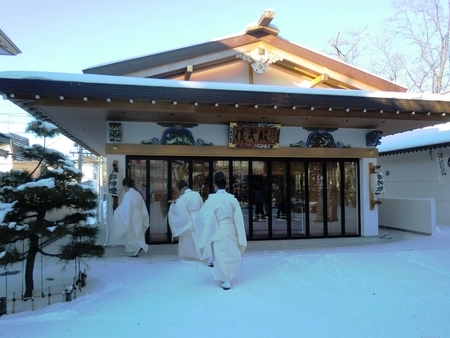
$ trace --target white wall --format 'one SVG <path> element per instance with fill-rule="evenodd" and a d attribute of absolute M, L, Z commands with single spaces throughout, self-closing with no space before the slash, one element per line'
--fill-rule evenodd
<path fill-rule="evenodd" d="M 378 159 L 378 162 L 381 166 L 381 171 L 384 175 L 385 187 L 385 192 L 380 196 L 383 198 L 434 198 L 436 207 L 436 220 L 437 224 L 450 225 L 450 177 L 446 183 L 441 184 L 439 181 L 437 159 L 437 150 L 430 151 L 426 150 L 422 151 L 395 155 L 383 156 Z"/>
<path fill-rule="evenodd" d="M 385 226 L 391 228 L 410 231 L 412 232 L 430 235 L 434 234 L 436 230 L 436 224 L 435 201 L 431 198 L 426 199 L 410 198 L 382 198 L 382 204 L 378 206 L 379 210 L 379 220 L 380 226 Z"/>
<path fill-rule="evenodd" d="M 371 159 L 365 158 L 360 160 L 360 192 L 361 214 L 361 236 L 367 237 L 370 236 L 378 236 L 378 206 L 375 206 L 374 210 L 370 210 L 370 200 L 369 179 L 370 175 L 369 168 L 369 163 L 375 165 L 377 164 L 376 159 Z"/>
<path fill-rule="evenodd" d="M 122 178 L 124 178 L 126 174 L 125 165 L 125 155 L 108 155 L 107 158 L 107 174 L 106 181 L 104 185 L 106 203 L 105 204 L 106 221 L 104 225 L 105 227 L 101 233 L 98 238 L 98 244 L 112 245 L 119 244 L 123 244 L 122 242 L 118 243 L 117 239 L 111 236 L 111 228 L 113 220 L 113 201 L 111 196 L 108 191 L 108 177 L 112 170 L 112 164 L 114 160 L 117 160 L 119 164 L 119 173 Z M 119 197 L 119 203 L 122 201 Z M 122 181 L 119 185 L 121 186 Z"/>
<path fill-rule="evenodd" d="M 146 123 L 140 122 L 118 122 L 122 124 L 122 128 L 123 136 L 122 143 L 131 144 L 139 144 L 143 141 L 146 141 L 156 137 L 161 141 L 162 136 L 167 127 L 163 127 L 153 122 Z M 228 146 L 229 136 L 229 125 L 206 125 L 206 124 L 191 128 L 187 128 L 192 134 L 194 140 L 201 139 L 206 142 L 212 142 L 214 146 Z M 353 148 L 366 148 L 366 134 L 371 130 L 359 129 L 339 129 L 330 133 L 333 137 L 335 142 L 341 142 L 346 145 L 350 145 Z M 282 127 L 280 137 L 280 147 L 288 147 L 292 144 L 301 141 L 306 142 L 308 137 L 311 132 L 306 130 L 301 127 Z M 106 134 L 105 138 L 107 143 L 118 143 L 109 141 Z M 111 123 L 111 120 L 106 123 Z"/>

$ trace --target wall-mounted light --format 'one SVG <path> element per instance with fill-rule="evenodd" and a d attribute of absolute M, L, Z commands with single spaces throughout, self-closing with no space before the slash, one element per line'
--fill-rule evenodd
<path fill-rule="evenodd" d="M 113 145 L 112 149 L 114 149 L 112 150 L 117 152 L 119 149 L 120 148 L 116 145 Z"/>
<path fill-rule="evenodd" d="M 106 100 L 107 102 L 111 102 L 111 98 L 107 98 Z"/>
<path fill-rule="evenodd" d="M 132 103 L 135 101 L 133 99 L 129 99 L 129 102 Z"/>
<path fill-rule="evenodd" d="M 295 110 L 296 110 L 296 106 L 292 106 L 292 109 Z"/>
<path fill-rule="evenodd" d="M 88 98 L 87 97 L 83 97 L 83 101 L 88 101 Z"/>

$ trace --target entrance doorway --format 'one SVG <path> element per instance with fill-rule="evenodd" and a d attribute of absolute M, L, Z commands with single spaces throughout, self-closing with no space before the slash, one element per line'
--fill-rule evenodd
<path fill-rule="evenodd" d="M 150 217 L 150 229 L 147 240 L 151 244 L 170 243 L 172 239 L 167 217 L 170 200 L 177 198 L 178 191 L 177 184 L 179 180 L 185 180 L 193 190 L 198 191 L 205 202 L 210 193 L 214 193 L 213 184 L 213 175 L 220 170 L 225 173 L 227 180 L 227 191 L 236 197 L 243 211 L 246 231 L 248 240 L 311 238 L 360 236 L 360 228 L 358 159 L 327 160 L 321 159 L 227 159 L 180 157 L 143 157 L 127 156 L 127 175 L 133 179 L 136 189 L 140 191 L 146 202 Z"/>

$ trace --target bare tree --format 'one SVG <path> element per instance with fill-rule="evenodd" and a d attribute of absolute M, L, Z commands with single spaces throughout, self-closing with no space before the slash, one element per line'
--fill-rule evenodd
<path fill-rule="evenodd" d="M 369 35 L 367 31 L 367 27 L 360 29 L 354 29 L 347 32 L 345 37 L 342 37 L 339 31 L 336 37 L 328 40 L 328 42 L 333 49 L 330 53 L 342 61 L 348 63 L 356 65 L 359 59 L 364 56 L 364 51 L 366 50 L 366 46 L 368 39 Z"/>
<path fill-rule="evenodd" d="M 351 31 L 347 34 L 348 38 L 342 38 L 339 33 L 337 39 L 329 40 L 332 51 L 327 54 L 337 56 L 335 51 L 344 50 L 351 51 L 364 49 L 364 53 L 355 54 L 353 58 L 338 58 L 353 65 L 364 66 L 376 74 L 396 82 L 400 82 L 413 92 L 425 92 L 438 93 L 448 89 L 450 82 L 450 65 L 449 61 L 450 33 L 450 0 L 393 0 L 391 5 L 395 12 L 393 16 L 385 20 L 382 25 L 383 30 L 375 35 L 356 36 Z"/>

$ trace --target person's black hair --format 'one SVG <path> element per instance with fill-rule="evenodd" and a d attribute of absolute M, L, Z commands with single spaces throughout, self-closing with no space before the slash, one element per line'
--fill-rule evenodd
<path fill-rule="evenodd" d="M 214 182 L 220 190 L 221 189 L 225 189 L 226 185 L 226 178 L 224 173 L 220 171 L 214 175 Z"/>
<path fill-rule="evenodd" d="M 129 177 L 125 177 L 122 182 L 122 185 L 125 186 L 129 187 L 130 189 L 132 186 L 132 179 Z"/>
<path fill-rule="evenodd" d="M 181 191 L 183 188 L 188 186 L 189 185 L 185 182 L 187 181 L 182 180 L 178 182 L 178 189 Z"/>
<path fill-rule="evenodd" d="M 224 181 L 226 182 L 226 178 L 224 173 L 220 171 L 218 172 L 214 175 L 214 183 L 218 183 L 218 182 L 223 180 Z"/>
<path fill-rule="evenodd" d="M 215 183 L 219 189 L 225 189 L 226 187 L 226 181 L 224 180 L 220 180 L 220 181 Z"/>

